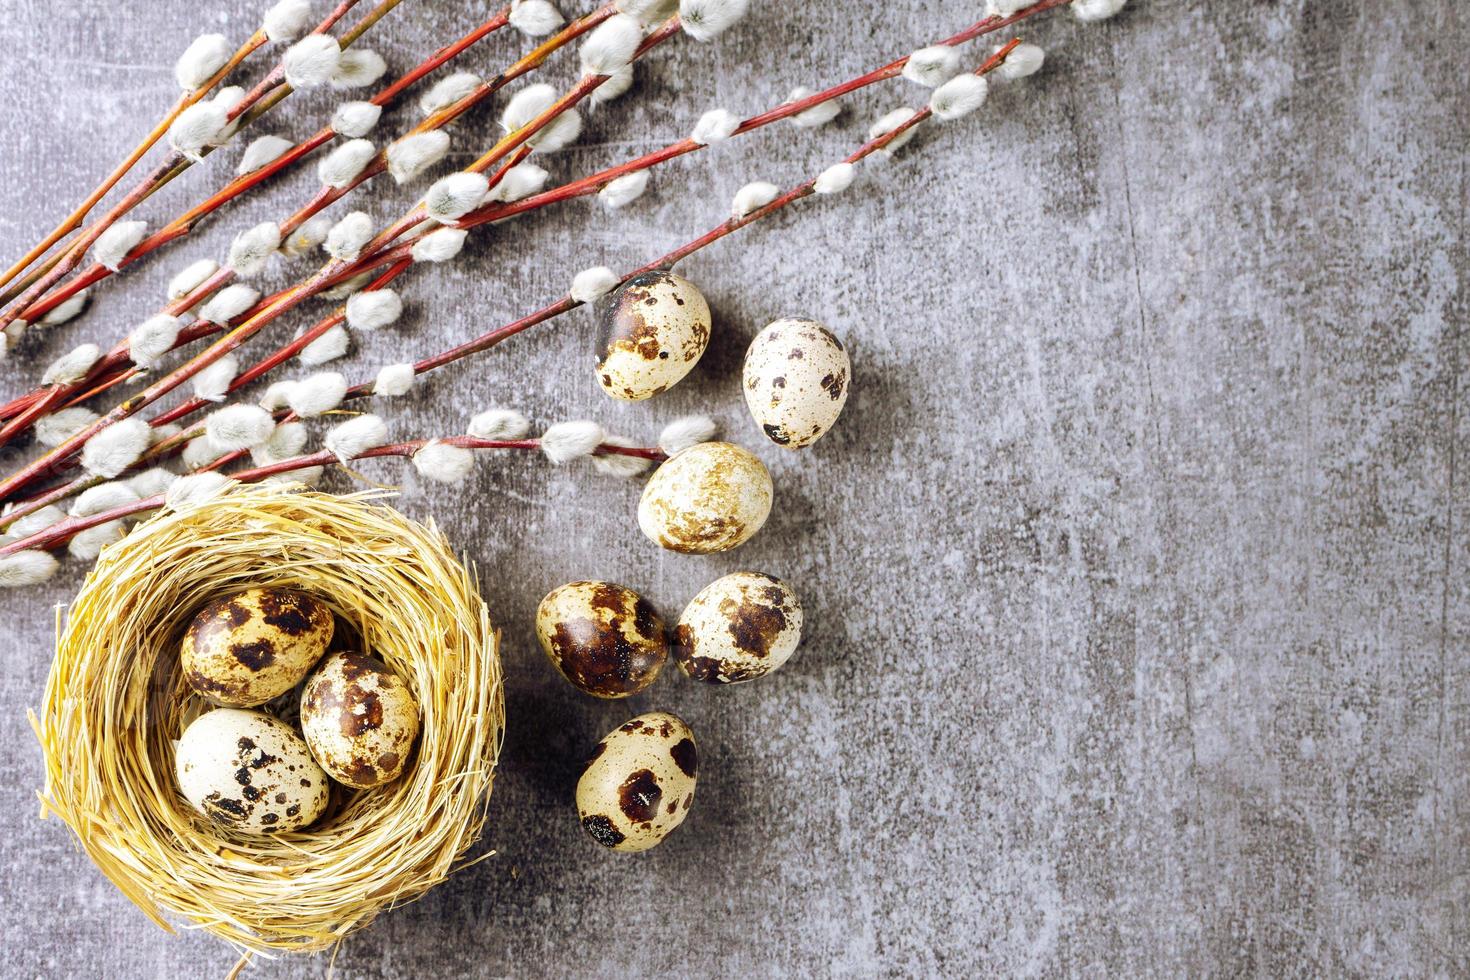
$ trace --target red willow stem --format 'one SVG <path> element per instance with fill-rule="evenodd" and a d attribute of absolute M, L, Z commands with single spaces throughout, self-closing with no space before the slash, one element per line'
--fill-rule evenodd
<path fill-rule="evenodd" d="M 100 219 L 87 228 L 68 248 L 59 262 L 25 290 L 0 317 L 0 329 L 23 317 L 32 321 L 45 312 L 36 300 L 41 298 L 65 276 L 74 270 L 97 239 L 116 222 L 167 183 L 192 166 L 193 162 L 177 151 L 173 151 Z M 284 74 L 283 65 L 279 62 L 255 88 L 227 113 L 227 120 L 234 121 L 271 95 L 271 108 L 292 92 L 291 86 L 279 83 Z M 342 0 L 312 33 L 323 33 L 344 16 L 360 0 Z M 370 25 L 402 0 L 379 0 L 379 4 L 364 20 Z M 95 263 L 84 275 L 89 284 L 112 273 L 104 268 L 99 276 L 95 271 L 99 266 Z M 66 294 L 54 299 L 45 309 L 49 309 L 84 287 L 78 286 Z M 210 154 L 213 148 L 205 148 L 200 157 Z M 354 39 L 361 35 L 359 31 L 351 35 Z"/>
<path fill-rule="evenodd" d="M 162 507 L 165 503 L 165 495 L 161 494 L 123 505 L 94 515 L 68 518 L 36 533 L 0 547 L 0 559 L 24 550 L 43 549 L 48 550 L 64 543 L 81 531 Z M 349 458 L 355 460 L 391 457 L 411 457 L 431 441 L 473 450 L 509 450 L 536 451 L 542 446 L 539 439 L 493 440 L 464 435 L 432 439 L 417 440 L 376 447 Z M 344 464 L 330 450 L 321 451 L 231 474 L 231 479 L 241 482 L 255 482 L 269 477 L 318 466 Z M 660 449 L 648 447 L 627 447 L 603 443 L 593 451 L 593 455 L 618 455 L 662 462 L 668 458 Z"/>

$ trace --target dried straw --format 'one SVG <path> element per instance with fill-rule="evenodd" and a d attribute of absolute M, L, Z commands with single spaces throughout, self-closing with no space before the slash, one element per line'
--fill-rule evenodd
<path fill-rule="evenodd" d="M 104 552 L 75 600 L 59 640 L 40 717 L 31 719 L 44 750 L 47 774 L 42 808 L 62 818 L 103 873 L 165 930 L 170 912 L 248 951 L 314 951 L 330 946 L 386 909 L 414 900 L 461 865 L 483 824 L 503 727 L 503 697 L 496 635 L 471 571 L 459 563 L 437 529 L 413 523 L 381 502 L 382 491 L 339 497 L 276 485 L 244 486 L 202 503 L 160 513 Z M 423 725 L 416 756 L 398 781 L 378 789 L 336 796 L 327 815 L 304 831 L 254 837 L 211 822 L 191 809 L 175 787 L 173 739 L 207 706 L 189 690 L 179 671 L 177 644 L 192 614 L 211 598 L 254 585 L 303 588 L 321 597 L 415 692 Z"/>

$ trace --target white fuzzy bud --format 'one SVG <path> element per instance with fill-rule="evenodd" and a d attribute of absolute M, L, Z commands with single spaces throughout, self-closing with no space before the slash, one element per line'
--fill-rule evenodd
<path fill-rule="evenodd" d="M 615 8 L 621 13 L 637 18 L 641 23 L 646 25 L 664 20 L 673 15 L 678 8 L 678 0 L 615 0 Z"/>
<path fill-rule="evenodd" d="M 389 397 L 399 397 L 409 392 L 414 384 L 416 373 L 413 365 L 408 363 L 400 363 L 385 366 L 377 373 L 373 389 L 373 395 Z"/>
<path fill-rule="evenodd" d="M 1094 22 L 1111 18 L 1120 12 L 1126 4 L 1127 0 L 1074 0 L 1072 7 L 1073 14 L 1079 21 L 1088 22 Z"/>
<path fill-rule="evenodd" d="M 119 421 L 99 431 L 88 440 L 83 447 L 81 457 L 82 464 L 90 473 L 109 478 L 117 476 L 134 464 L 149 447 L 151 438 L 151 429 L 143 419 L 134 416 Z"/>
<path fill-rule="evenodd" d="M 176 62 L 174 70 L 176 80 L 182 90 L 191 91 L 199 88 L 207 82 L 227 64 L 234 51 L 227 40 L 222 34 L 205 34 L 194 39 Z"/>
<path fill-rule="evenodd" d="M 285 485 L 291 485 L 298 484 L 310 487 L 317 486 L 325 472 L 324 466 L 317 465 L 299 468 L 283 474 L 277 474 L 266 478 L 263 482 L 272 484 Z"/>
<path fill-rule="evenodd" d="M 205 435 L 201 435 L 187 442 L 182 451 L 180 457 L 185 467 L 191 470 L 196 470 L 209 466 L 227 454 L 228 450 L 217 445 Z"/>
<path fill-rule="evenodd" d="M 636 18 L 619 13 L 605 21 L 590 33 L 582 43 L 579 53 L 583 75 L 609 75 L 629 65 L 643 39 L 643 28 Z"/>
<path fill-rule="evenodd" d="M 906 107 L 899 107 L 885 114 L 875 121 L 868 131 L 868 139 L 876 139 L 894 130 L 916 115 L 916 110 Z M 885 146 L 880 152 L 890 156 L 912 140 L 917 131 L 917 127 L 910 127 Z"/>
<path fill-rule="evenodd" d="M 661 431 L 658 442 L 660 449 L 665 453 L 671 456 L 691 446 L 712 440 L 719 429 L 713 419 L 705 415 L 691 415 L 679 418 L 670 423 Z"/>
<path fill-rule="evenodd" d="M 610 209 L 619 209 L 638 199 L 646 191 L 651 174 L 645 169 L 626 174 L 611 181 L 599 191 L 598 196 L 602 203 Z"/>
<path fill-rule="evenodd" d="M 296 258 L 304 255 L 324 242 L 333 225 L 332 219 L 321 213 L 310 218 L 284 238 L 280 250 L 281 254 L 288 258 Z"/>
<path fill-rule="evenodd" d="M 237 86 L 229 86 L 219 90 L 211 101 L 226 112 L 226 123 L 212 143 L 216 146 L 222 146 L 232 138 L 238 130 L 241 122 L 238 114 L 234 114 L 233 110 L 243 101 L 247 93 L 244 88 Z"/>
<path fill-rule="evenodd" d="M 4 533 L 4 537 L 9 540 L 21 540 L 45 530 L 65 519 L 67 515 L 59 508 L 54 505 L 46 505 L 30 513 L 15 519 Z"/>
<path fill-rule="evenodd" d="M 450 136 L 442 130 L 433 130 L 427 132 L 406 136 L 389 145 L 386 151 L 388 167 L 396 182 L 403 185 L 443 159 L 450 147 Z"/>
<path fill-rule="evenodd" d="M 680 0 L 678 11 L 684 31 L 698 41 L 709 41 L 732 26 L 745 16 L 749 0 Z"/>
<path fill-rule="evenodd" d="M 611 291 L 621 282 L 621 278 L 611 269 L 605 266 L 598 266 L 583 270 L 574 277 L 570 289 L 570 298 L 577 303 L 590 303 Z"/>
<path fill-rule="evenodd" d="M 143 221 L 122 221 L 114 224 L 101 234 L 93 246 L 93 258 L 108 269 L 115 272 L 119 269 L 127 255 L 142 241 L 147 232 L 147 224 Z"/>
<path fill-rule="evenodd" d="M 182 476 L 169 486 L 165 494 L 165 505 L 175 510 L 180 510 L 207 502 L 225 492 L 229 487 L 237 482 L 222 474 L 212 471 L 203 473 Z"/>
<path fill-rule="evenodd" d="M 331 76 L 331 83 L 334 89 L 343 90 L 368 86 L 378 81 L 388 69 L 385 59 L 375 51 L 355 47 L 341 52 L 336 70 Z"/>
<path fill-rule="evenodd" d="M 77 497 L 70 510 L 71 516 L 83 518 L 97 515 L 138 501 L 140 498 L 136 491 L 123 482 L 108 482 L 89 488 Z"/>
<path fill-rule="evenodd" d="M 285 380 L 272 383 L 261 396 L 258 402 L 263 408 L 273 412 L 288 406 L 290 394 L 294 388 L 296 382 L 291 380 Z"/>
<path fill-rule="evenodd" d="M 556 152 L 574 143 L 581 134 L 583 123 L 581 115 L 575 109 L 568 109 L 553 118 L 534 135 L 526 141 L 541 154 Z"/>
<path fill-rule="evenodd" d="M 281 0 L 267 10 L 263 22 L 263 29 L 269 41 L 279 43 L 292 41 L 304 34 L 310 26 L 311 9 L 309 0 Z"/>
<path fill-rule="evenodd" d="M 514 0 L 509 19 L 510 25 L 530 37 L 541 37 L 549 34 L 564 23 L 564 18 L 554 6 L 545 0 Z"/>
<path fill-rule="evenodd" d="M 1045 52 L 1040 46 L 1022 42 L 1010 52 L 996 70 L 996 74 L 1005 81 L 1013 81 L 1032 75 L 1042 68 L 1045 58 Z M 1000 48 L 994 50 L 999 53 Z"/>
<path fill-rule="evenodd" d="M 530 422 L 520 413 L 506 409 L 490 409 L 476 415 L 471 419 L 467 429 L 468 434 L 477 438 L 498 441 L 512 441 L 524 438 L 530 430 Z"/>
<path fill-rule="evenodd" d="M 37 420 L 34 427 L 36 440 L 45 447 L 54 448 L 60 445 L 96 421 L 99 417 L 97 413 L 89 409 L 79 406 L 64 408 Z"/>
<path fill-rule="evenodd" d="M 181 426 L 175 423 L 166 423 L 161 425 L 152 426 L 150 446 L 156 446 L 166 441 L 174 439 L 182 432 Z"/>
<path fill-rule="evenodd" d="M 625 479 L 636 477 L 647 470 L 652 461 L 645 458 L 614 453 L 593 455 L 591 461 L 595 470 L 602 474 Z M 627 448 L 635 447 L 636 443 L 618 436 L 607 436 L 602 440 L 605 444 Z"/>
<path fill-rule="evenodd" d="M 987 7 L 987 13 L 992 16 L 1008 17 L 1029 6 L 1033 5 L 1038 0 L 989 0 Z"/>
<path fill-rule="evenodd" d="M 301 364 L 308 366 L 320 366 L 347 355 L 350 345 L 350 336 L 345 328 L 339 324 L 328 329 L 306 345 L 297 355 Z"/>
<path fill-rule="evenodd" d="M 247 146 L 236 167 L 236 174 L 243 175 L 252 173 L 261 169 L 278 159 L 295 145 L 290 140 L 271 134 L 258 137 Z"/>
<path fill-rule="evenodd" d="M 308 434 L 305 426 L 299 422 L 287 422 L 277 426 L 265 442 L 251 448 L 251 460 L 258 466 L 264 466 L 294 458 L 302 454 Z"/>
<path fill-rule="evenodd" d="M 559 423 L 549 427 L 540 439 L 540 449 L 553 463 L 562 464 L 578 458 L 591 455 L 604 438 L 603 428 L 595 422 L 580 420 Z"/>
<path fill-rule="evenodd" d="M 372 239 L 374 231 L 372 221 L 365 212 L 355 211 L 348 214 L 331 227 L 324 244 L 325 250 L 334 258 L 346 262 L 355 260 L 365 245 Z"/>
<path fill-rule="evenodd" d="M 506 171 L 499 183 L 489 189 L 482 203 L 504 202 L 508 203 L 518 201 L 541 191 L 545 186 L 549 178 L 549 172 L 533 163 L 521 163 Z"/>
<path fill-rule="evenodd" d="M 376 415 L 365 414 L 348 420 L 330 429 L 324 439 L 326 448 L 344 463 L 366 451 L 388 443 L 389 435 L 387 427 L 383 420 Z"/>
<path fill-rule="evenodd" d="M 192 293 L 202 285 L 220 269 L 218 263 L 211 259 L 201 259 L 192 263 L 171 278 L 167 287 L 167 298 L 174 301 L 180 300 Z"/>
<path fill-rule="evenodd" d="M 78 532 L 71 539 L 67 547 L 68 553 L 74 558 L 84 561 L 95 561 L 106 547 L 122 539 L 126 531 L 120 521 L 111 521 Z"/>
<path fill-rule="evenodd" d="M 435 220 L 448 223 L 457 219 L 480 205 L 488 192 L 489 180 L 483 173 L 465 171 L 451 174 L 435 182 L 425 194 L 423 201 L 425 209 Z"/>
<path fill-rule="evenodd" d="M 234 354 L 226 354 L 206 367 L 194 376 L 192 386 L 197 397 L 208 401 L 219 402 L 224 400 L 228 392 L 229 386 L 238 373 L 238 362 Z"/>
<path fill-rule="evenodd" d="M 847 162 L 841 162 L 826 169 L 817 177 L 814 183 L 814 191 L 818 194 L 832 194 L 839 193 L 850 187 L 854 180 L 856 174 L 854 165 Z"/>
<path fill-rule="evenodd" d="M 377 154 L 377 149 L 371 141 L 359 138 L 348 141 L 338 146 L 318 163 L 317 174 L 320 181 L 325 185 L 339 190 L 346 188 L 355 181 Z"/>
<path fill-rule="evenodd" d="M 812 106 L 789 117 L 789 121 L 798 128 L 818 128 L 830 122 L 840 114 L 841 106 L 837 100 L 833 99 Z M 815 94 L 811 87 L 799 86 L 791 91 L 785 104 L 798 102 Z"/>
<path fill-rule="evenodd" d="M 53 361 L 44 372 L 42 379 L 42 385 L 63 384 L 72 384 L 83 379 L 101 357 L 101 351 L 96 344 L 82 344 Z"/>
<path fill-rule="evenodd" d="M 320 294 L 322 298 L 331 301 L 339 301 L 347 298 L 366 287 L 375 277 L 376 273 L 370 270 L 348 279 L 329 289 L 325 290 Z"/>
<path fill-rule="evenodd" d="M 295 43 L 287 50 L 282 59 L 286 79 L 293 89 L 301 90 L 319 87 L 331 81 L 338 68 L 342 55 L 339 43 L 335 38 L 325 34 L 310 34 Z"/>
<path fill-rule="evenodd" d="M 935 117 L 945 121 L 954 121 L 974 112 L 985 102 L 988 91 L 988 84 L 984 78 L 970 73 L 966 73 L 955 77 L 935 90 L 930 101 L 930 107 Z"/>
<path fill-rule="evenodd" d="M 39 550 L 23 550 L 0 558 L 0 588 L 14 588 L 31 586 L 41 584 L 53 577 L 59 566 L 57 559 L 48 552 Z"/>
<path fill-rule="evenodd" d="M 127 485 L 141 498 L 150 498 L 163 494 L 173 482 L 178 479 L 178 475 L 171 472 L 161 467 L 152 467 L 134 476 L 126 481 Z"/>
<path fill-rule="evenodd" d="M 246 276 L 253 275 L 263 270 L 271 257 L 275 254 L 281 243 L 281 230 L 275 222 L 263 222 L 237 235 L 230 247 L 228 263 L 239 275 Z"/>
<path fill-rule="evenodd" d="M 271 413 L 258 406 L 245 404 L 237 404 L 224 407 L 210 414 L 205 420 L 206 437 L 215 445 L 230 451 L 249 449 L 269 441 L 275 426 Z"/>
<path fill-rule="evenodd" d="M 358 138 L 366 136 L 376 125 L 382 113 L 382 107 L 368 101 L 351 101 L 342 103 L 335 111 L 330 123 L 332 129 L 340 135 L 350 138 Z"/>
<path fill-rule="evenodd" d="M 722 142 L 731 137 L 739 126 L 740 119 L 725 109 L 715 109 L 702 114 L 689 138 L 700 145 L 710 145 Z"/>
<path fill-rule="evenodd" d="M 420 97 L 419 104 L 420 110 L 426 117 L 455 104 L 478 90 L 483 84 L 483 80 L 476 74 L 469 72 L 457 72 L 439 81 Z"/>
<path fill-rule="evenodd" d="M 554 88 L 550 84 L 538 83 L 526 87 L 513 96 L 502 113 L 501 126 L 509 134 L 524 128 L 557 103 L 558 97 Z M 567 110 L 554 117 L 537 133 L 527 140 L 531 145 L 542 152 L 553 152 L 575 141 L 580 134 L 582 123 L 581 117 L 573 110 Z"/>
<path fill-rule="evenodd" d="M 475 460 L 474 452 L 465 448 L 451 445 L 435 440 L 431 440 L 415 452 L 412 458 L 413 466 L 422 477 L 435 482 L 447 484 L 456 484 L 461 482 L 473 472 Z"/>
<path fill-rule="evenodd" d="M 615 100 L 628 92 L 631 88 L 635 79 L 634 66 L 630 64 L 612 73 L 599 85 L 594 89 L 590 96 L 590 101 L 594 106 L 603 104 Z"/>
<path fill-rule="evenodd" d="M 417 241 L 410 249 L 410 254 L 415 262 L 442 262 L 450 260 L 460 253 L 468 233 L 463 229 L 444 228 L 427 235 Z"/>
<path fill-rule="evenodd" d="M 737 192 L 732 202 L 732 215 L 737 218 L 741 218 L 772 203 L 780 195 L 780 189 L 772 183 L 761 181 L 755 181 L 746 184 Z"/>
<path fill-rule="evenodd" d="M 213 101 L 201 101 L 183 110 L 169 127 L 168 143 L 183 156 L 196 161 L 202 158 L 205 149 L 217 145 L 227 139 L 230 122 L 227 109 Z"/>
<path fill-rule="evenodd" d="M 138 367 L 147 369 L 155 366 L 162 357 L 172 350 L 182 325 L 178 318 L 167 314 L 158 314 L 146 320 L 135 328 L 129 336 L 129 357 Z"/>
<path fill-rule="evenodd" d="M 260 297 L 259 291 L 247 285 L 241 284 L 233 284 L 218 292 L 201 308 L 199 316 L 201 320 L 221 325 L 226 325 L 252 308 Z"/>
<path fill-rule="evenodd" d="M 303 418 L 311 418 L 320 416 L 339 407 L 345 398 L 347 387 L 346 379 L 338 372 L 321 372 L 295 382 L 287 394 L 287 403 L 295 414 Z"/>
<path fill-rule="evenodd" d="M 956 75 L 960 68 L 960 55 L 954 47 L 945 45 L 936 45 L 918 50 L 909 56 L 902 73 L 904 78 L 930 88 L 935 88 Z"/>
<path fill-rule="evenodd" d="M 43 316 L 38 325 L 46 327 L 59 325 L 68 322 L 78 316 L 86 306 L 90 297 L 90 290 L 83 289 L 58 304 Z M 11 326 L 24 323 L 17 319 Z M 23 330 L 22 325 L 16 335 Z"/>
<path fill-rule="evenodd" d="M 346 313 L 347 323 L 354 329 L 369 331 L 388 326 L 397 321 L 402 314 L 403 304 L 400 295 L 395 291 L 386 287 L 374 290 L 359 292 L 349 298 L 346 305 Z"/>

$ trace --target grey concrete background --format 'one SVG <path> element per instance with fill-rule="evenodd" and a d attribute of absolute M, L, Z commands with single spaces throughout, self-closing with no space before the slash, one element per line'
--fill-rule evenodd
<path fill-rule="evenodd" d="M 1025 33 L 1049 50 L 1045 72 L 965 123 L 925 133 L 900 162 L 868 171 L 847 197 L 804 205 L 686 262 L 719 318 L 712 348 L 690 380 L 650 404 L 609 404 L 588 369 L 589 317 L 577 314 L 435 379 L 390 418 L 401 435 L 453 431 L 479 406 L 512 403 L 540 422 L 589 416 L 640 439 L 689 410 L 711 411 L 773 468 L 778 502 L 766 531 L 736 553 L 701 559 L 661 554 L 636 531 L 637 486 L 523 457 L 489 460 L 468 489 L 430 488 L 388 463 L 369 472 L 405 486 L 404 509 L 438 519 L 481 566 L 505 637 L 509 732 L 483 847 L 497 854 L 342 945 L 335 966 L 345 976 L 1082 974 L 1465 975 L 1470 969 L 1470 756 L 1466 352 L 1466 12 L 1456 3 L 1142 1 L 1112 23 L 1088 28 L 1052 16 Z M 64 211 L 173 95 L 172 57 L 198 31 L 246 32 L 257 3 L 57 4 L 0 0 L 0 250 L 9 257 Z M 347 363 L 348 377 L 499 323 L 557 295 L 580 267 L 642 263 L 717 221 L 734 189 L 754 177 L 792 183 L 849 150 L 874 115 L 921 94 L 896 82 L 856 96 L 837 125 L 814 133 L 779 127 L 666 167 L 642 202 L 614 216 L 584 202 L 482 235 L 465 259 L 412 281 L 409 316 Z M 35 821 L 41 762 L 23 713 L 41 697 L 56 605 L 77 586 L 72 566 L 47 588 L 6 597 L 0 728 L 4 746 L 0 975 L 61 977 L 221 975 L 236 957 L 207 936 L 160 934 L 94 870 L 59 823 Z M 593 704 L 557 679 L 534 646 L 531 615 L 542 593 L 569 578 L 608 577 L 642 590 L 671 618 L 706 581 L 740 567 L 768 570 L 795 583 L 810 616 L 804 649 L 779 675 L 732 690 L 701 690 L 673 672 L 630 704 Z M 651 57 L 633 94 L 592 117 L 584 140 L 550 165 L 570 177 L 676 138 L 714 104 L 747 114 L 781 99 L 792 86 L 839 81 L 969 23 L 980 4 L 758 4 L 748 24 L 712 47 L 675 42 Z M 570 796 L 581 754 L 633 711 L 675 709 L 696 728 L 705 760 L 693 815 L 663 846 L 640 858 L 605 854 L 578 829 Z M 763 445 L 744 413 L 737 380 L 743 346 L 765 321 L 798 310 L 824 319 L 850 344 L 855 392 L 834 434 L 801 455 Z M 156 303 L 168 273 L 298 200 L 312 183 L 302 176 L 216 219 L 199 238 L 104 290 L 90 314 L 0 369 L 4 394 L 20 391 L 46 359 L 83 337 L 115 337 Z M 407 0 L 371 39 L 397 70 L 482 17 L 486 5 Z M 237 147 L 142 210 L 159 219 L 218 180 Z M 333 104 L 322 94 L 291 101 L 268 128 L 305 135 Z M 457 129 L 455 162 L 492 138 L 492 112 Z M 254 965 L 256 976 L 324 976 L 321 957 Z M 504 36 L 465 59 L 486 73 L 524 45 Z M 406 196 L 380 187 L 371 210 L 396 214 Z M 563 84 L 574 72 L 563 58 L 547 74 Z"/>

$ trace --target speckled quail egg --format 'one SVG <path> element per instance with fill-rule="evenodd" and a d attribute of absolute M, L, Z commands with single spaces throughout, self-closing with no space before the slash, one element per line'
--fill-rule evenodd
<path fill-rule="evenodd" d="M 542 599 L 536 613 L 536 631 L 541 647 L 558 671 L 577 689 L 600 698 L 623 698 L 638 692 L 652 684 L 668 658 L 665 624 L 645 598 L 620 585 L 596 581 L 581 581 L 562 585 Z"/>
<path fill-rule="evenodd" d="M 302 731 L 315 759 L 333 779 L 352 788 L 365 789 L 391 782 L 404 770 L 420 728 L 419 710 L 408 685 L 378 661 L 362 655 L 343 652 L 330 655 L 310 677 L 303 690 L 300 714 Z"/>
<path fill-rule="evenodd" d="M 718 579 L 700 592 L 686 607 L 675 629 L 675 656 L 682 670 L 692 679 L 716 683 L 736 683 L 761 677 L 779 668 L 792 656 L 800 641 L 803 611 L 795 594 L 787 584 L 772 576 L 753 572 L 737 572 Z"/>
<path fill-rule="evenodd" d="M 655 846 L 683 821 L 693 802 L 699 758 L 693 733 L 680 718 L 665 712 L 650 712 L 633 718 L 605 737 L 596 747 L 576 787 L 576 801 L 582 825 L 598 843 L 618 851 L 643 851 Z"/>
<path fill-rule="evenodd" d="M 645 535 L 664 548 L 683 553 L 707 554 L 729 550 L 749 540 L 763 525 L 771 509 L 773 490 L 770 476 L 763 463 L 746 449 L 724 442 L 704 442 L 683 450 L 662 464 L 646 484 L 638 509 L 639 524 Z"/>
<path fill-rule="evenodd" d="M 304 593 L 285 589 L 254 588 L 210 602 L 194 619 L 186 632 L 181 649 L 182 668 L 189 685 L 200 695 L 217 704 L 236 707 L 258 706 L 294 688 L 325 652 L 335 631 L 332 614 L 322 602 Z"/>
<path fill-rule="evenodd" d="M 197 811 L 215 821 L 245 832 L 268 833 L 295 830 L 311 824 L 324 812 L 329 799 L 327 776 L 312 758 L 306 743 L 286 722 L 261 712 L 219 707 L 200 716 L 189 725 L 175 745 L 175 772 L 184 797 Z"/>
<path fill-rule="evenodd" d="M 710 337 L 711 317 L 707 302 L 697 288 L 686 279 L 660 269 L 635 276 L 614 292 L 600 309 L 596 347 L 596 366 L 599 383 L 609 396 L 622 400 L 643 400 L 661 393 L 683 379 L 703 355 Z"/>
<path fill-rule="evenodd" d="M 844 406 L 849 392 L 850 360 L 841 343 L 824 325 L 808 318 L 788 317 L 771 322 L 754 338 L 746 354 L 742 378 L 747 404 L 757 424 L 772 442 L 789 449 L 803 448 L 817 441 L 833 426 Z"/>

